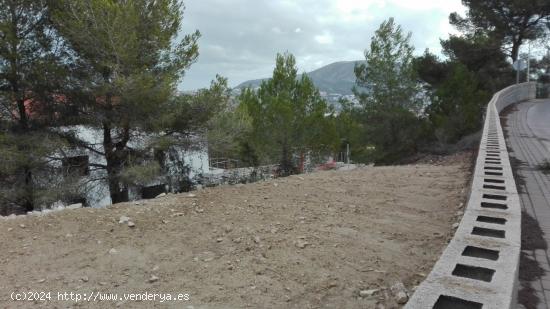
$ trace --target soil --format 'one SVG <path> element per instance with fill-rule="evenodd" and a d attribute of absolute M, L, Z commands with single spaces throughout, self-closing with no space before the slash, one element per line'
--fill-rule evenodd
<path fill-rule="evenodd" d="M 359 168 L 345 171 L 326 171 L 245 185 L 221 186 L 184 194 L 171 194 L 151 200 L 117 204 L 104 209 L 87 208 L 61 211 L 41 216 L 26 216 L 0 220 L 0 308 L 112 308 L 116 306 L 132 308 L 375 308 L 380 305 L 390 308 L 400 308 L 389 287 L 398 282 L 404 283 L 410 294 L 429 272 L 453 234 L 452 224 L 458 221 L 468 189 L 470 176 L 470 154 L 466 154 L 432 164 Z M 188 294 L 189 299 L 172 302 L 119 300 L 113 301 L 58 301 L 58 292 L 98 295 L 94 293 L 155 293 Z M 50 301 L 11 301 L 11 292 L 52 292 Z M 125 215 L 134 226 L 119 222 Z"/>

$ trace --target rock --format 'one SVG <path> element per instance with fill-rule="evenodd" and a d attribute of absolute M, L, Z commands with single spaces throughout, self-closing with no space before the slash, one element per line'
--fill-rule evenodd
<path fill-rule="evenodd" d="M 223 228 L 225 233 L 230 233 L 232 231 L 232 227 L 229 225 L 224 225 Z"/>
<path fill-rule="evenodd" d="M 296 245 L 297 247 L 302 249 L 309 245 L 310 245 L 307 241 L 303 240 L 298 240 L 296 243 Z"/>
<path fill-rule="evenodd" d="M 108 252 L 110 254 L 117 254 L 118 252 L 115 248 L 111 248 Z"/>
<path fill-rule="evenodd" d="M 152 269 L 153 272 L 155 272 L 159 270 L 159 266 L 157 265 L 155 265 Z"/>
<path fill-rule="evenodd" d="M 158 195 L 154 198 L 159 198 L 167 196 L 166 195 L 166 193 L 162 193 Z"/>
<path fill-rule="evenodd" d="M 13 228 L 8 228 L 7 231 L 9 232 L 13 230 Z"/>
<path fill-rule="evenodd" d="M 255 236 L 254 238 L 254 242 L 256 243 L 260 243 L 260 239 L 261 240 L 259 236 Z"/>
<path fill-rule="evenodd" d="M 38 279 L 37 283 L 43 283 L 47 280 L 44 278 L 43 278 L 39 280 Z"/>
<path fill-rule="evenodd" d="M 195 198 L 196 196 L 196 194 L 190 193 L 186 195 L 188 196 L 187 197 L 191 198 Z"/>
<path fill-rule="evenodd" d="M 58 201 L 54 203 L 53 203 L 51 207 L 53 209 L 58 211 L 61 210 L 65 209 L 65 204 L 63 202 L 59 201 Z"/>
<path fill-rule="evenodd" d="M 119 224 L 120 224 L 129 223 L 127 222 L 131 219 L 129 217 L 125 216 L 121 216 L 119 220 Z"/>
<path fill-rule="evenodd" d="M 84 282 L 88 282 L 89 280 L 90 279 L 86 276 L 84 276 L 80 279 Z"/>
<path fill-rule="evenodd" d="M 135 227 L 135 223 L 131 221 L 128 221 L 128 225 L 127 223 L 128 227 L 134 228 L 132 227 Z"/>
<path fill-rule="evenodd" d="M 81 203 L 75 203 L 77 204 L 72 204 L 66 207 L 68 209 L 78 209 L 83 207 L 83 204 Z"/>
<path fill-rule="evenodd" d="M 223 241 L 223 238 L 217 238 L 216 240 L 218 243 Z"/>
<path fill-rule="evenodd" d="M 396 302 L 399 304 L 404 304 L 408 301 L 408 297 L 407 290 L 403 283 L 402 282 L 398 282 L 396 283 L 390 287 L 390 289 L 395 298 Z"/>
<path fill-rule="evenodd" d="M 454 223 L 452 226 L 453 229 L 457 229 L 459 227 L 459 223 L 457 222 L 458 223 Z"/>
<path fill-rule="evenodd" d="M 23 224 L 20 224 L 19 227 L 24 229 L 25 228 L 27 227 Z"/>
<path fill-rule="evenodd" d="M 399 291 L 395 297 L 397 303 L 403 305 L 401 304 L 405 304 L 408 300 L 408 296 L 405 292 L 401 291 L 400 292 Z"/>
<path fill-rule="evenodd" d="M 378 293 L 379 289 L 370 289 L 368 290 L 363 290 L 359 291 L 359 296 L 365 298 L 363 297 L 368 297 L 373 296 L 377 291 Z"/>
<path fill-rule="evenodd" d="M 158 281 L 159 279 L 160 278 L 154 275 L 152 275 L 148 280 L 149 283 L 153 283 Z"/>

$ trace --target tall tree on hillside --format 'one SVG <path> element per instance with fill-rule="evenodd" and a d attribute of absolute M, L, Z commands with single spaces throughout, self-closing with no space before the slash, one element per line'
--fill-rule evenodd
<path fill-rule="evenodd" d="M 0 0 L 0 188 L 0 205 L 22 206 L 26 211 L 31 211 L 40 205 L 55 201 L 49 200 L 45 195 L 55 195 L 51 181 L 40 182 L 36 174 L 48 175 L 53 167 L 45 155 L 54 151 L 60 142 L 43 129 L 48 126 L 56 107 L 58 92 L 65 80 L 63 74 L 65 70 L 62 59 L 67 56 L 59 38 L 49 22 L 49 13 L 46 1 L 40 0 Z"/>
<path fill-rule="evenodd" d="M 326 116 L 330 111 L 326 101 L 322 99 L 318 91 L 311 80 L 304 74 L 297 80 L 297 70 L 294 56 L 290 54 L 278 54 L 272 78 L 262 82 L 258 91 L 246 89 L 239 98 L 241 106 L 250 116 L 252 123 L 251 136 L 244 147 L 251 150 L 250 156 L 258 156 L 261 163 L 279 162 L 282 174 L 292 174 L 296 169 L 295 158 L 302 159 L 309 151 L 322 150 L 332 150 L 336 141 L 336 133 L 332 119 Z"/>
<path fill-rule="evenodd" d="M 453 143 L 458 141 L 462 137 L 468 134 L 473 133 L 481 127 L 483 116 L 483 109 L 486 105 L 490 97 L 487 92 L 481 89 L 474 73 L 470 72 L 464 65 L 455 62 L 447 65 L 449 65 L 449 70 L 448 75 L 438 85 L 432 96 L 432 102 L 426 111 L 430 121 L 434 128 L 437 140 L 443 143 Z"/>
<path fill-rule="evenodd" d="M 121 181 L 120 176 L 132 163 L 132 149 L 129 145 L 143 132 L 154 130 L 154 123 L 161 113 L 170 113 L 166 108 L 177 84 L 187 68 L 194 62 L 198 55 L 197 41 L 200 36 L 198 32 L 177 39 L 182 22 L 183 4 L 177 0 L 146 0 L 126 1 L 104 0 L 61 0 L 50 2 L 54 24 L 76 55 L 74 76 L 76 81 L 65 89 L 70 101 L 79 112 L 79 122 L 102 130 L 102 150 L 101 155 L 105 157 L 111 199 L 113 203 L 128 200 L 127 188 Z M 87 147 L 82 140 L 77 146 Z"/>
<path fill-rule="evenodd" d="M 527 40 L 532 40 L 547 36 L 546 24 L 550 21 L 550 2 L 546 0 L 477 0 L 462 0 L 463 5 L 467 7 L 468 11 L 465 17 L 460 16 L 457 12 L 450 15 L 450 23 L 454 25 L 463 32 L 471 35 L 483 33 L 497 39 L 503 43 L 502 47 L 514 62 L 518 59 L 520 46 Z"/>
<path fill-rule="evenodd" d="M 370 48 L 365 51 L 366 62 L 355 67 L 356 84 L 366 90 L 354 89 L 355 94 L 366 108 L 381 106 L 388 107 L 400 107 L 412 111 L 417 111 L 420 107 L 420 102 L 417 95 L 419 90 L 417 80 L 416 72 L 413 65 L 413 54 L 414 48 L 410 43 L 411 33 L 404 33 L 400 25 L 396 24 L 393 17 L 382 23 L 371 40 Z"/>
<path fill-rule="evenodd" d="M 507 56 L 500 48 L 501 42 L 497 39 L 486 34 L 465 34 L 461 36 L 452 35 L 446 40 L 441 40 L 443 52 L 451 62 L 455 62 L 463 64 L 467 69 L 475 74 L 481 88 L 485 90 L 493 93 L 513 83 L 514 79 L 514 73 L 511 65 L 507 60 Z"/>
<path fill-rule="evenodd" d="M 410 42 L 411 33 L 405 34 L 400 26 L 395 23 L 393 17 L 382 23 L 371 40 L 370 48 L 365 51 L 366 63 L 355 67 L 356 80 L 357 85 L 366 90 L 354 89 L 355 94 L 359 99 L 364 111 L 365 133 L 376 148 L 375 160 L 379 162 L 389 162 L 394 161 L 415 151 L 417 138 L 420 129 L 418 116 L 422 107 L 422 101 L 419 94 L 421 90 L 413 63 L 413 47 Z"/>

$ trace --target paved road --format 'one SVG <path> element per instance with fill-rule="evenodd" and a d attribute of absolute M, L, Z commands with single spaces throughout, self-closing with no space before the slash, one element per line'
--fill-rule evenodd
<path fill-rule="evenodd" d="M 534 100 L 518 104 L 503 113 L 504 123 L 504 128 L 507 132 L 507 144 L 509 148 L 523 211 L 522 218 L 522 254 L 520 264 L 520 277 L 519 298 L 520 308 L 550 308 L 550 250 L 548 244 L 550 240 L 550 171 L 541 170 L 541 166 L 547 159 L 550 163 L 550 100 Z"/>

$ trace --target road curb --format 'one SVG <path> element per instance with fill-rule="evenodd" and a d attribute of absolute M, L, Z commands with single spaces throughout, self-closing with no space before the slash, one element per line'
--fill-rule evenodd
<path fill-rule="evenodd" d="M 464 215 L 454 236 L 428 276 L 418 287 L 405 308 L 410 309 L 423 308 L 499 309 L 512 308 L 516 306 L 521 238 L 521 207 L 500 121 L 499 113 L 509 105 L 534 98 L 536 93 L 536 83 L 523 83 L 506 88 L 496 93 L 488 104 L 482 137 L 478 154 L 469 198 Z"/>

